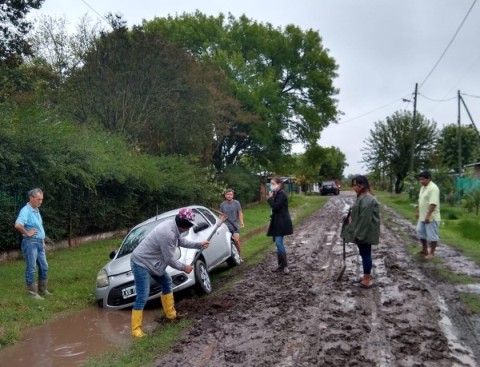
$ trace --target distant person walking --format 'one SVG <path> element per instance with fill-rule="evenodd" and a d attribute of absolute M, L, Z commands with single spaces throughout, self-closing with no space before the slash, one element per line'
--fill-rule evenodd
<path fill-rule="evenodd" d="M 241 257 L 240 229 L 240 228 L 244 228 L 244 222 L 243 213 L 241 205 L 239 201 L 234 199 L 234 189 L 227 189 L 224 193 L 225 200 L 221 203 L 220 207 L 220 211 L 227 216 L 228 220 L 227 219 L 226 224 L 233 236 L 236 249 Z"/>
<path fill-rule="evenodd" d="M 293 226 L 290 215 L 288 205 L 288 195 L 283 187 L 283 180 L 277 176 L 271 179 L 270 190 L 267 200 L 271 208 L 271 220 L 267 232 L 267 236 L 272 236 L 277 249 L 277 255 L 278 267 L 272 271 L 276 272 L 280 272 L 284 274 L 289 274 L 287 259 L 287 252 L 284 243 L 284 236 L 293 234 Z"/>
<path fill-rule="evenodd" d="M 378 203 L 368 181 L 367 177 L 359 175 L 352 179 L 352 185 L 357 196 L 356 200 L 351 209 L 350 217 L 346 220 L 348 224 L 344 227 L 341 236 L 348 242 L 352 242 L 358 245 L 360 257 L 362 258 L 363 276 L 360 282 L 360 286 L 364 288 L 370 288 L 373 284 L 371 275 L 372 265 L 372 245 L 376 245 L 379 243 L 380 231 L 380 217 Z"/>
<path fill-rule="evenodd" d="M 438 186 L 433 182 L 429 171 L 422 171 L 419 175 L 419 179 L 422 186 L 419 193 L 418 207 L 416 212 L 417 226 L 417 236 L 423 246 L 419 253 L 425 255 L 426 260 L 435 257 L 435 252 L 439 239 L 439 226 L 441 218 L 440 213 L 440 192 Z M 428 244 L 430 244 L 430 250 L 428 245 Z"/>
<path fill-rule="evenodd" d="M 34 298 L 38 300 L 44 299 L 43 297 L 51 294 L 47 289 L 48 275 L 47 277 L 48 266 L 45 249 L 45 232 L 42 219 L 39 208 L 42 204 L 44 196 L 41 189 L 35 188 L 28 192 L 29 201 L 20 211 L 14 226 L 22 235 L 21 247 L 26 264 L 25 277 L 28 292 Z M 35 280 L 36 268 L 37 264 L 39 269 L 38 282 L 38 294 Z"/>
<path fill-rule="evenodd" d="M 166 270 L 167 266 L 171 267 L 189 274 L 193 270 L 193 266 L 180 262 L 175 256 L 175 251 L 177 246 L 200 249 L 208 248 L 210 241 L 193 242 L 183 238 L 182 233 L 188 232 L 195 222 L 195 213 L 189 208 L 181 208 L 176 216 L 170 220 L 166 220 L 157 225 L 140 243 L 133 252 L 131 258 L 131 265 L 137 296 L 132 310 L 131 333 L 133 337 L 142 337 L 146 335 L 142 330 L 143 310 L 148 298 L 150 290 L 150 278 L 154 279 L 162 287 L 161 302 L 167 320 L 174 320 L 181 317 L 174 308 L 174 299 L 172 287 L 172 279 Z"/>

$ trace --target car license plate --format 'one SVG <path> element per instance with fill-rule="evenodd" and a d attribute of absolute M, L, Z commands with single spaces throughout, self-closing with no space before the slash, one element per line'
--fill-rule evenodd
<path fill-rule="evenodd" d="M 136 291 L 135 286 L 132 286 L 122 289 L 122 295 L 124 299 L 131 297 L 136 295 Z"/>

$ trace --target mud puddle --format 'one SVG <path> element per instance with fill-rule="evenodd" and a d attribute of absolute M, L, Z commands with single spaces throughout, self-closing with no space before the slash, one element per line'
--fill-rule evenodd
<path fill-rule="evenodd" d="M 40 327 L 35 328 L 25 334 L 21 342 L 12 346 L 3 348 L 0 354 L 0 366 L 31 367 L 53 367 L 80 366 L 90 357 L 117 350 L 131 341 L 130 330 L 130 311 L 109 311 L 96 307 L 92 307 L 75 314 L 57 320 Z M 159 310 L 146 310 L 144 317 L 147 325 L 152 323 Z"/>

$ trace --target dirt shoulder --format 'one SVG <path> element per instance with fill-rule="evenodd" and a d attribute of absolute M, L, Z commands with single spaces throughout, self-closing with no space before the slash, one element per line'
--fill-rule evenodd
<path fill-rule="evenodd" d="M 243 276 L 233 287 L 203 299 L 201 303 L 185 299 L 178 303 L 178 309 L 188 310 L 196 319 L 195 324 L 174 347 L 172 353 L 157 360 L 155 366 L 421 366 L 477 366 L 480 359 L 480 319 L 465 313 L 458 299 L 458 290 L 453 286 L 435 279 L 430 264 L 412 260 L 406 249 L 414 234 L 412 225 L 387 208 L 383 217 L 381 244 L 373 249 L 375 286 L 369 290 L 359 288 L 354 281 L 361 276 L 361 263 L 356 246 L 347 244 L 346 270 L 341 280 L 336 279 L 342 265 L 342 241 L 339 237 L 343 205 L 353 203 L 354 196 L 346 193 L 331 198 L 327 204 L 297 227 L 294 235 L 286 237 L 290 275 L 278 275 L 270 271 L 276 264 L 273 245 L 271 254 L 262 264 L 243 268 Z M 474 276 L 480 276 L 480 270 L 456 252 L 441 245 L 437 254 L 459 271 L 467 267 L 454 265 L 466 263 Z"/>

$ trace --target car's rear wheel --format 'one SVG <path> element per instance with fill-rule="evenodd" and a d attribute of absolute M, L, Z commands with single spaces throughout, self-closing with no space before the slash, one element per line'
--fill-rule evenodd
<path fill-rule="evenodd" d="M 195 286 L 195 290 L 198 295 L 210 294 L 213 290 L 211 281 L 205 264 L 203 260 L 199 260 L 194 264 Z"/>
<path fill-rule="evenodd" d="M 237 266 L 241 264 L 241 258 L 235 245 L 235 243 L 233 239 L 231 241 L 231 255 L 227 260 L 227 264 L 232 267 Z"/>

